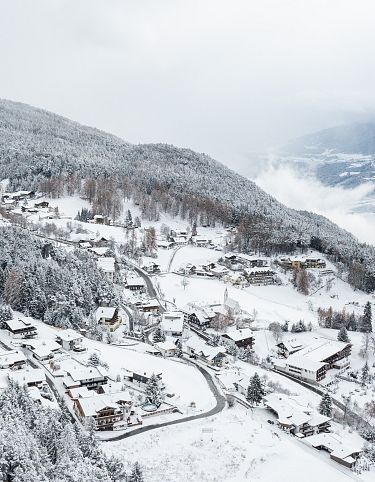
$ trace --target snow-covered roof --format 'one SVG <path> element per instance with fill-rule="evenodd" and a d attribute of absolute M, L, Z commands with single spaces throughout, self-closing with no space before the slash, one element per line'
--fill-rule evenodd
<path fill-rule="evenodd" d="M 127 278 L 126 284 L 128 285 L 126 286 L 145 286 L 145 282 L 143 278 L 141 277 L 134 277 L 132 278 Z"/>
<path fill-rule="evenodd" d="M 85 417 L 90 417 L 95 416 L 100 411 L 106 408 L 112 408 L 117 409 L 119 408 L 118 404 L 114 401 L 110 395 L 102 394 L 104 395 L 95 395 L 91 397 L 79 399 L 79 403 L 83 411 Z"/>
<path fill-rule="evenodd" d="M 266 405 L 277 413 L 279 423 L 286 425 L 291 425 L 300 426 L 303 424 L 308 423 L 311 427 L 315 427 L 330 421 L 331 419 L 312 410 L 310 407 L 301 405 L 293 398 L 282 394 L 272 393 L 266 396 Z"/>
<path fill-rule="evenodd" d="M 106 384 L 101 386 L 101 391 L 103 391 L 103 393 L 109 394 L 113 394 L 117 393 L 124 392 L 123 387 L 124 386 L 123 382 L 119 381 L 121 382 L 109 382 Z"/>
<path fill-rule="evenodd" d="M 273 272 L 269 266 L 265 266 L 263 267 L 259 267 L 247 268 L 244 270 L 246 274 L 250 275 L 258 273 L 269 273 L 269 272 L 273 273 Z"/>
<path fill-rule="evenodd" d="M 328 358 L 345 349 L 351 343 L 346 343 L 334 340 L 328 340 L 323 338 L 318 340 L 313 344 L 307 347 L 299 353 L 303 356 L 315 361 L 322 361 Z"/>
<path fill-rule="evenodd" d="M 216 266 L 213 268 L 211 268 L 211 272 L 217 274 L 224 274 L 229 272 L 229 271 L 226 267 L 222 266 Z"/>
<path fill-rule="evenodd" d="M 251 337 L 253 337 L 253 333 L 251 329 L 247 328 L 238 329 L 234 328 L 232 328 L 227 331 L 227 332 L 222 334 L 223 337 L 226 337 L 236 342 L 239 341 L 247 339 Z"/>
<path fill-rule="evenodd" d="M 67 372 L 73 381 L 82 381 L 95 378 L 101 378 L 105 377 L 104 373 L 104 369 L 100 367 L 89 366 L 85 366 L 81 365 L 80 367 L 74 367 L 68 370 Z"/>
<path fill-rule="evenodd" d="M 174 350 L 176 349 L 176 345 L 173 341 L 169 340 L 166 340 L 166 341 L 155 343 L 155 346 L 160 349 L 166 351 L 170 350 Z"/>
<path fill-rule="evenodd" d="M 91 390 L 87 390 L 89 389 L 85 386 L 83 387 L 81 387 L 71 388 L 69 391 L 71 395 L 72 399 L 81 398 L 88 398 L 94 395 L 94 392 Z"/>
<path fill-rule="evenodd" d="M 162 316 L 162 320 L 161 325 L 162 330 L 167 332 L 171 331 L 176 332 L 182 332 L 183 328 L 184 319 L 184 315 L 181 311 L 178 311 L 174 312 L 164 312 Z"/>
<path fill-rule="evenodd" d="M 56 335 L 57 339 L 60 339 L 64 341 L 73 341 L 82 339 L 83 337 L 82 335 L 71 329 L 67 329 L 62 331 L 61 331 Z"/>
<path fill-rule="evenodd" d="M 99 268 L 101 268 L 104 272 L 109 273 L 114 273 L 115 269 L 114 264 L 115 266 L 115 259 L 112 257 L 101 257 L 103 258 L 98 258 L 97 263 Z"/>
<path fill-rule="evenodd" d="M 288 340 L 284 340 L 281 342 L 277 344 L 277 346 L 284 345 L 284 346 L 289 352 L 292 351 L 296 350 L 301 349 L 305 346 L 299 342 L 295 339 L 290 339 Z"/>
<path fill-rule="evenodd" d="M 316 361 L 308 357 L 299 355 L 302 352 L 298 352 L 298 354 L 289 356 L 287 360 L 285 361 L 285 365 L 289 366 L 293 366 L 307 370 L 315 372 L 319 370 L 326 365 L 320 361 Z"/>
<path fill-rule="evenodd" d="M 43 369 L 32 369 L 26 368 L 28 369 L 23 369 L 12 372 L 8 374 L 9 379 L 10 379 L 17 383 L 21 385 L 25 385 L 44 382 L 46 381 L 45 374 Z"/>
<path fill-rule="evenodd" d="M 11 366 L 16 363 L 25 362 L 26 362 L 26 358 L 23 352 L 17 350 L 14 350 L 10 351 L 5 351 L 0 353 L 0 368 L 5 367 Z"/>
<path fill-rule="evenodd" d="M 98 321 L 102 318 L 111 320 L 115 314 L 116 308 L 112 307 L 98 307 L 98 308 L 95 313 L 96 321 Z"/>
<path fill-rule="evenodd" d="M 157 299 L 151 299 L 146 302 L 145 302 L 140 305 L 144 308 L 149 308 L 160 307 L 160 304 Z"/>
<path fill-rule="evenodd" d="M 208 345 L 202 340 L 196 337 L 191 337 L 186 341 L 186 346 L 194 350 L 195 353 L 201 353 L 206 359 L 210 360 L 214 359 L 218 354 L 226 354 L 226 348 L 222 346 L 215 347 Z"/>
<path fill-rule="evenodd" d="M 7 319 L 6 323 L 11 331 L 24 330 L 22 329 L 29 328 L 35 328 L 35 327 L 32 323 L 32 319 L 28 317 L 26 317 L 22 319 L 21 318 L 8 320 Z"/>
<path fill-rule="evenodd" d="M 320 433 L 306 438 L 306 441 L 314 447 L 324 446 L 330 451 L 332 455 L 339 458 L 344 459 L 353 455 L 354 454 L 362 452 L 362 447 L 360 444 L 347 441 L 342 439 L 342 438 L 330 433 Z"/>

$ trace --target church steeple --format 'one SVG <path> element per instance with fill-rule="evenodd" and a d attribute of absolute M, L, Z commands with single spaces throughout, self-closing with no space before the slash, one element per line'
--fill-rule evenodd
<path fill-rule="evenodd" d="M 224 303 L 225 305 L 228 298 L 228 291 L 226 286 L 224 293 Z"/>

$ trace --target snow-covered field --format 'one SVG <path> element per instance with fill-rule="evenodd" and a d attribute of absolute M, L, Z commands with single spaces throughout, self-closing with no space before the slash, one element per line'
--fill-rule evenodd
<path fill-rule="evenodd" d="M 177 426 L 166 427 L 118 442 L 104 443 L 102 448 L 109 454 L 117 455 L 128 464 L 139 460 L 144 471 L 145 482 L 228 482 L 260 481 L 265 482 L 313 482 L 319 481 L 341 482 L 345 480 L 371 480 L 371 474 L 362 474 L 359 478 L 350 471 L 330 460 L 327 453 L 317 451 L 268 424 L 269 413 L 264 409 L 247 410 L 238 406 L 222 411 L 218 416 Z"/>

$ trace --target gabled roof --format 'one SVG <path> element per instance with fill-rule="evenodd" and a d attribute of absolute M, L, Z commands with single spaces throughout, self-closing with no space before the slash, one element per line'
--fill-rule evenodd
<path fill-rule="evenodd" d="M 26 362 L 26 358 L 23 352 L 16 350 L 13 350 L 9 351 L 5 351 L 0 353 L 0 368 L 3 366 L 10 366 L 16 363 L 25 362 Z"/>
<path fill-rule="evenodd" d="M 132 278 L 127 278 L 126 285 L 129 286 L 145 286 L 145 282 L 143 278 L 141 277 L 136 277 Z"/>
<path fill-rule="evenodd" d="M 222 334 L 221 336 L 225 338 L 228 338 L 236 342 L 238 341 L 245 340 L 254 336 L 252 330 L 248 328 L 244 328 L 240 329 L 232 328 L 227 331 L 227 332 Z"/>
<path fill-rule="evenodd" d="M 32 319 L 28 317 L 26 317 L 22 319 L 21 318 L 4 321 L 11 331 L 14 331 L 26 329 L 36 329 L 36 328 L 32 323 Z"/>
<path fill-rule="evenodd" d="M 46 380 L 45 374 L 43 369 L 32 369 L 26 368 L 28 369 L 23 369 L 12 372 L 8 374 L 9 379 L 10 379 L 21 385 L 45 382 Z"/>
<path fill-rule="evenodd" d="M 83 336 L 72 329 L 68 329 L 60 331 L 56 336 L 58 340 L 59 339 L 60 339 L 64 341 L 73 341 L 78 340 L 83 338 Z"/>
<path fill-rule="evenodd" d="M 112 307 L 98 307 L 98 308 L 95 313 L 96 321 L 98 321 L 102 318 L 109 319 L 109 320 L 113 318 L 114 314 L 115 314 L 116 308 Z"/>
<path fill-rule="evenodd" d="M 81 407 L 85 417 L 89 417 L 96 416 L 98 412 L 107 408 L 120 409 L 117 403 L 113 401 L 111 395 L 102 394 L 104 395 L 95 395 L 91 397 L 78 399 L 79 403 Z"/>

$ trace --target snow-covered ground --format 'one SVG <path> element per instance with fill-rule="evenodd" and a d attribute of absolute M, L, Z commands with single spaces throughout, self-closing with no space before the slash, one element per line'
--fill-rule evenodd
<path fill-rule="evenodd" d="M 211 418 L 148 432 L 122 441 L 103 444 L 106 451 L 120 455 L 127 464 L 139 460 L 144 467 L 146 481 L 243 481 L 247 480 L 305 482 L 320 480 L 340 481 L 349 478 L 356 480 L 370 480 L 371 474 L 356 475 L 329 459 L 327 454 L 318 452 L 267 424 L 267 414 L 260 409 L 252 413 L 237 406 Z M 162 273 L 153 279 L 164 299 L 173 302 L 178 309 L 191 302 L 202 304 L 221 304 L 224 300 L 224 290 L 228 290 L 229 297 L 239 302 L 241 309 L 255 317 L 255 352 L 262 360 L 271 353 L 275 343 L 273 336 L 266 329 L 271 322 L 312 322 L 312 332 L 284 335 L 285 339 L 298 337 L 306 346 L 318 337 L 337 339 L 337 331 L 319 328 L 317 320 L 317 308 L 322 307 L 362 314 L 365 303 L 369 300 L 374 302 L 374 298 L 360 291 L 355 291 L 346 283 L 336 277 L 327 291 L 324 287 L 307 296 L 299 293 L 289 281 L 290 273 L 277 272 L 283 285 L 259 286 L 239 288 L 218 279 L 188 277 L 188 285 L 182 285 L 182 277 L 172 272 L 188 262 L 197 265 L 208 262 L 216 262 L 224 253 L 212 249 L 186 246 L 174 250 L 159 249 L 153 260 L 160 264 Z M 84 359 L 95 350 L 109 366 L 112 373 L 121 375 L 123 370 L 162 372 L 167 391 L 176 395 L 169 401 L 178 406 L 184 413 L 198 413 L 213 408 L 215 400 L 201 373 L 195 368 L 174 360 L 158 358 L 146 353 L 147 345 L 140 343 L 133 346 L 117 347 L 85 339 L 88 352 L 80 357 Z M 278 383 L 304 403 L 316 408 L 320 400 L 319 396 L 282 376 L 238 360 L 234 366 L 250 377 L 256 372 Z M 362 390 L 355 382 L 340 381 L 334 396 L 338 399 L 343 395 L 351 393 L 360 410 L 367 401 L 375 398 L 373 389 Z M 95 236 L 99 234 L 120 243 L 126 241 L 126 231 L 120 227 L 81 223 L 75 223 Z M 72 217 L 83 207 L 88 207 L 87 202 L 77 197 L 54 199 L 50 203 L 58 206 L 60 212 Z M 163 223 L 174 229 L 186 229 L 188 222 L 162 214 L 159 222 L 142 221 L 142 227 L 155 226 L 158 234 Z M 353 347 L 351 367 L 360 371 L 365 361 L 359 354 L 363 334 L 349 332 Z M 221 244 L 227 235 L 223 228 L 198 228 L 198 234 Z M 40 336 L 50 338 L 55 336 L 57 329 L 37 322 Z M 133 218 L 140 215 L 139 208 L 128 201 L 123 208 L 131 210 Z M 50 221 L 63 228 L 70 222 L 67 218 Z M 375 360 L 374 354 L 370 353 L 368 361 L 371 367 Z M 136 231 L 139 241 L 143 235 L 141 229 Z M 336 270 L 328 261 L 327 268 Z M 191 402 L 195 402 L 195 412 L 191 408 Z M 152 258 L 144 258 L 145 264 Z"/>
<path fill-rule="evenodd" d="M 118 455 L 127 465 L 139 460 L 144 472 L 145 482 L 188 482 L 192 481 L 207 482 L 244 482 L 249 481 L 276 482 L 313 482 L 319 481 L 341 482 L 349 479 L 370 481 L 373 474 L 365 473 L 358 477 L 349 470 L 330 460 L 327 453 L 316 451 L 295 438 L 268 424 L 269 412 L 261 408 L 251 411 L 237 406 L 224 410 L 220 415 L 186 424 L 163 428 L 118 442 L 105 443 L 101 446 L 109 454 Z M 347 432 L 346 437 L 353 436 Z"/>
<path fill-rule="evenodd" d="M 86 353 L 72 355 L 78 359 L 84 362 L 92 352 L 96 352 L 102 360 L 108 364 L 111 377 L 115 380 L 117 375 L 123 377 L 127 370 L 139 373 L 161 373 L 163 381 L 166 386 L 166 392 L 176 395 L 166 400 L 176 405 L 181 411 L 190 415 L 208 410 L 214 406 L 216 401 L 203 376 L 198 369 L 191 365 L 187 365 L 178 360 L 158 357 L 145 353 L 147 345 L 141 343 L 137 345 L 128 347 L 122 346 L 115 346 L 85 338 L 84 345 L 87 349 Z M 45 340 L 55 340 L 56 335 L 60 330 L 54 327 L 47 325 L 35 319 L 35 325 L 38 331 L 38 339 Z M 5 330 L 0 330 L 0 337 L 10 345 L 14 343 L 17 347 L 17 339 L 10 338 Z M 195 402 L 195 409 L 191 408 L 191 402 Z"/>

